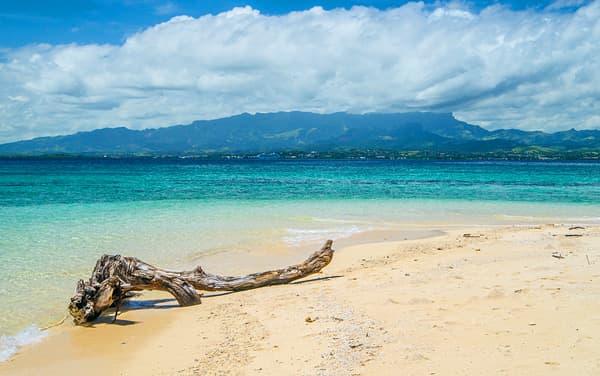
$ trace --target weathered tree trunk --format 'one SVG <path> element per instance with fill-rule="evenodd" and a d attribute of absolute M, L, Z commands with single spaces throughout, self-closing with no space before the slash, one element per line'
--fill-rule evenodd
<path fill-rule="evenodd" d="M 213 291 L 238 291 L 279 284 L 284 284 L 317 272 L 329 264 L 333 256 L 332 241 L 328 240 L 322 248 L 300 264 L 281 269 L 251 274 L 239 277 L 218 275 L 207 273 L 200 266 L 191 271 L 170 271 L 155 267 L 136 258 L 117 255 L 104 255 L 97 262 L 89 281 L 79 280 L 76 290 L 76 294 L 71 299 L 69 311 L 77 324 L 93 321 L 105 310 L 114 305 L 118 305 L 121 300 L 131 291 L 151 290 L 159 290 L 166 291 L 173 295 L 181 306 L 200 304 L 200 295 L 196 290 Z"/>

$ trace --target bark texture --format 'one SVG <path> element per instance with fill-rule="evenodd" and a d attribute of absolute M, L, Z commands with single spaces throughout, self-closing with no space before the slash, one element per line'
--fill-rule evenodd
<path fill-rule="evenodd" d="M 80 280 L 77 284 L 76 294 L 72 297 L 68 309 L 76 324 L 81 324 L 92 321 L 98 317 L 105 310 L 119 303 L 129 292 L 145 290 L 160 290 L 170 292 L 181 306 L 200 304 L 200 295 L 197 290 L 210 291 L 241 291 L 271 285 L 284 284 L 318 272 L 328 265 L 333 257 L 332 240 L 328 240 L 320 250 L 314 253 L 302 263 L 281 269 L 273 270 L 241 276 L 224 276 L 205 272 L 200 266 L 190 271 L 171 271 L 159 268 L 144 262 L 136 258 L 118 255 L 104 255 L 97 261 L 89 281 Z"/>

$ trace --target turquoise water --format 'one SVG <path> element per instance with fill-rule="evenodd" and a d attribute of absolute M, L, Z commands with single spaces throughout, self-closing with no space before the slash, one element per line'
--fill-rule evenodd
<path fill-rule="evenodd" d="M 541 222 L 600 223 L 600 163 L 451 163 L 388 161 L 235 161 L 65 159 L 61 160 L 0 160 L 0 337 L 0 360 L 38 332 L 29 325 L 43 326 L 64 316 L 68 300 L 78 279 L 87 277 L 97 258 L 104 253 L 119 253 L 133 255 L 165 267 L 182 268 L 204 263 L 209 255 L 221 254 L 225 264 L 212 266 L 234 271 L 241 253 L 249 257 L 258 249 L 284 249 L 292 253 L 299 246 L 320 242 L 326 238 L 339 239 L 368 230 L 404 228 L 416 223 L 436 227 L 444 223 L 534 223 Z"/>
<path fill-rule="evenodd" d="M 0 161 L 0 206 L 13 206 L 107 202 L 207 199 L 287 200 L 320 199 L 415 199 L 495 200 L 533 202 L 600 203 L 600 163 L 518 163 L 514 162 L 450 163 L 380 161 L 287 161 L 199 162 L 184 160 L 115 160 L 82 160 Z"/>

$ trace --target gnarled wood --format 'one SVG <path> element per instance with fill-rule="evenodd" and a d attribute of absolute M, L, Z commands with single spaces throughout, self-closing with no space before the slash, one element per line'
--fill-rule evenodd
<path fill-rule="evenodd" d="M 333 256 L 332 240 L 328 240 L 320 251 L 314 253 L 302 263 L 281 269 L 255 273 L 244 276 L 224 276 L 207 273 L 200 266 L 191 271 L 171 271 L 155 267 L 136 258 L 118 255 L 104 255 L 97 261 L 91 277 L 88 281 L 80 280 L 77 285 L 76 293 L 71 299 L 69 311 L 77 324 L 93 321 L 105 310 L 118 303 L 131 291 L 152 290 L 159 290 L 166 291 L 173 295 L 181 306 L 200 304 L 200 295 L 196 290 L 213 291 L 238 291 L 279 284 L 284 284 L 317 272 L 329 264 Z"/>

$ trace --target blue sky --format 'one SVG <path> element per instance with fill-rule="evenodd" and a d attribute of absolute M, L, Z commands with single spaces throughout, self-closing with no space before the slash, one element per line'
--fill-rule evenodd
<path fill-rule="evenodd" d="M 404 5 L 408 1 L 380 0 L 354 1 L 284 1 L 180 0 L 21 0 L 0 2 L 0 47 L 16 47 L 31 43 L 49 43 L 53 44 L 72 43 L 120 43 L 128 36 L 147 27 L 167 20 L 175 15 L 182 14 L 197 17 L 206 14 L 223 12 L 233 8 L 249 5 L 265 14 L 284 14 L 289 12 L 309 9 L 315 6 L 321 6 L 325 9 L 343 7 L 348 8 L 354 5 L 361 5 L 383 9 Z M 516 10 L 523 9 L 542 9 L 548 7 L 554 1 L 512 1 L 508 2 L 488 1 L 465 2 L 471 9 L 476 10 L 495 4 L 502 4 Z M 571 11 L 578 6 L 567 6 L 560 11 Z M 432 7 L 439 2 L 426 1 Z M 569 1 L 565 4 L 579 4 L 579 1 Z"/>
<path fill-rule="evenodd" d="M 357 3 L 338 1 L 288 1 L 114 0 L 0 1 L 0 142 L 71 133 L 106 127 L 123 126 L 138 129 L 190 123 L 195 120 L 216 118 L 243 113 L 301 110 L 324 113 L 342 111 L 354 113 L 425 111 L 452 112 L 460 119 L 492 129 L 511 128 L 549 131 L 600 128 L 600 0 L 560 0 L 541 2 L 406 2 L 374 0 Z"/>

